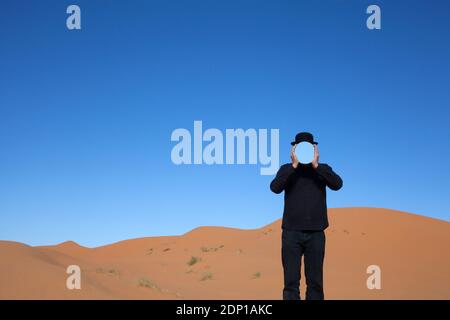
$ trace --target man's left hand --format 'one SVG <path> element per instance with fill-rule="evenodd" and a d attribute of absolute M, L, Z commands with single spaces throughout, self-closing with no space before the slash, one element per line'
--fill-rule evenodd
<path fill-rule="evenodd" d="M 318 167 L 319 163 L 319 152 L 317 144 L 314 144 L 314 158 L 312 162 L 312 165 L 315 170 Z"/>

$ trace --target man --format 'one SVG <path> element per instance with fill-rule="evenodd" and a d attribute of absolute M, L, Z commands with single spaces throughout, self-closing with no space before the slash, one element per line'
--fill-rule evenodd
<path fill-rule="evenodd" d="M 304 263 L 307 288 L 306 293 L 306 300 L 324 300 L 323 285 L 323 265 L 325 250 L 325 236 L 324 231 L 328 226 L 326 198 L 326 186 L 333 190 L 339 190 L 343 183 L 341 178 L 327 164 L 319 163 L 319 150 L 312 134 L 307 132 L 301 132 L 296 135 L 295 141 L 291 143 L 291 163 L 282 165 L 270 185 L 271 190 L 278 194 L 284 191 L 284 210 L 282 222 L 282 260 L 284 276 L 283 300 L 299 300 L 300 270 L 302 256 L 304 256 Z M 300 164 L 295 153 L 296 145 L 304 141 L 314 144 L 314 160 L 308 165 Z"/>

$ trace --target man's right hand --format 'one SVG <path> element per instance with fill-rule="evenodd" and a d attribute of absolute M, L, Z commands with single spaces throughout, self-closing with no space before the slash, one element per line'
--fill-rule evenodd
<path fill-rule="evenodd" d="M 294 145 L 291 149 L 291 155 L 290 153 L 293 168 L 296 169 L 298 166 L 299 162 L 297 157 L 295 153 L 295 150 L 297 145 Z"/>

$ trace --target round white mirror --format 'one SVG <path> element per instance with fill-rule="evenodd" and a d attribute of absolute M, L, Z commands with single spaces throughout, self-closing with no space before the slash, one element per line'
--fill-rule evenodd
<path fill-rule="evenodd" d="M 314 158 L 314 145 L 308 142 L 304 141 L 296 145 L 295 152 L 296 155 L 298 160 L 301 164 L 308 164 L 312 162 Z"/>

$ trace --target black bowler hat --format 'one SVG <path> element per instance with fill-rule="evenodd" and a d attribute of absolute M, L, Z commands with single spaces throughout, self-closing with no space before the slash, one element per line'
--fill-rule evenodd
<path fill-rule="evenodd" d="M 315 142 L 312 134 L 308 132 L 299 132 L 295 137 L 295 141 L 291 142 L 291 145 L 294 145 L 304 141 L 308 142 L 312 144 L 318 144 L 318 142 Z"/>

